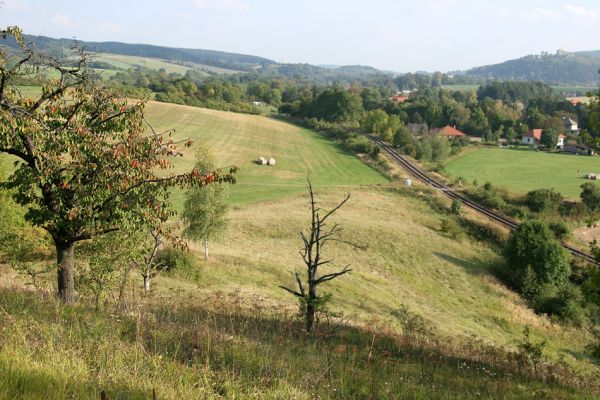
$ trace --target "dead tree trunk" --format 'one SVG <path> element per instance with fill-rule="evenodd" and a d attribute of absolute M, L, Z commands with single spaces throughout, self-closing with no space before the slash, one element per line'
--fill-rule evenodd
<path fill-rule="evenodd" d="M 312 186 L 309 179 L 308 184 L 308 190 L 310 198 L 311 222 L 309 234 L 300 233 L 303 243 L 303 247 L 300 252 L 306 267 L 306 279 L 307 289 L 306 291 L 299 273 L 295 274 L 298 289 L 296 290 L 283 286 L 280 287 L 301 299 L 305 306 L 306 330 L 310 334 L 314 329 L 316 315 L 321 305 L 321 299 L 318 295 L 317 289 L 320 284 L 352 271 L 347 265 L 341 271 L 318 276 L 318 267 L 329 263 L 333 260 L 322 259 L 322 251 L 326 243 L 334 241 L 348 244 L 355 247 L 359 246 L 339 238 L 339 233 L 342 231 L 338 224 L 333 224 L 329 229 L 326 222 L 331 215 L 332 215 L 348 201 L 350 197 L 349 193 L 337 206 L 321 215 L 322 210 L 317 205 Z"/>
<path fill-rule="evenodd" d="M 204 260 L 207 261 L 209 256 L 208 242 L 208 238 L 206 238 L 204 242 Z"/>

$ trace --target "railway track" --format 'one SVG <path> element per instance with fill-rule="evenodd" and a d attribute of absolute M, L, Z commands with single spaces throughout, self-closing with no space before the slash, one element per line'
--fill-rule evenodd
<path fill-rule="evenodd" d="M 444 184 L 434 179 L 428 175 L 421 169 L 396 152 L 395 150 L 381 139 L 370 134 L 366 134 L 367 137 L 378 145 L 384 150 L 396 161 L 414 177 L 433 188 L 439 190 L 444 194 L 451 199 L 456 199 L 461 201 L 463 205 L 475 210 L 481 214 L 498 223 L 510 229 L 516 229 L 519 225 L 517 222 L 499 213 L 489 209 L 477 203 Z M 596 265 L 600 265 L 593 256 L 569 245 L 563 243 L 563 246 L 575 256 L 585 259 L 587 261 Z"/>

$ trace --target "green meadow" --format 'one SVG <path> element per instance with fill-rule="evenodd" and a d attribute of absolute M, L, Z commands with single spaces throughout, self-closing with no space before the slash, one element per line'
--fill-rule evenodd
<path fill-rule="evenodd" d="M 299 127 L 289 123 L 268 117 L 233 113 L 150 101 L 146 109 L 148 120 L 154 128 L 162 131 L 170 129 L 174 129 L 173 140 L 177 141 L 189 138 L 196 143 L 206 142 L 216 150 L 220 163 L 224 170 L 233 165 L 240 168 L 237 178 L 238 182 L 231 190 L 231 203 L 238 205 L 283 197 L 304 192 L 308 175 L 317 187 L 334 187 L 343 192 L 353 187 L 364 185 L 371 186 L 388 183 L 388 179 L 378 171 L 366 165 L 354 155 L 349 154 L 336 144 L 313 131 Z M 188 150 L 180 146 L 180 150 L 184 153 L 184 157 L 176 161 L 176 168 L 193 168 L 195 145 Z M 259 157 L 276 158 L 276 165 L 272 167 L 257 164 Z M 180 196 L 176 195 L 175 201 L 181 204 Z"/>
<path fill-rule="evenodd" d="M 460 178 L 470 183 L 476 180 L 480 184 L 488 182 L 516 193 L 525 193 L 534 189 L 547 188 L 553 188 L 567 198 L 575 199 L 579 197 L 581 184 L 589 181 L 584 177 L 588 173 L 600 173 L 600 161 L 599 157 L 577 156 L 568 154 L 552 153 L 523 149 L 482 148 L 459 156 L 450 161 L 445 167 L 445 173 L 454 178 Z"/>

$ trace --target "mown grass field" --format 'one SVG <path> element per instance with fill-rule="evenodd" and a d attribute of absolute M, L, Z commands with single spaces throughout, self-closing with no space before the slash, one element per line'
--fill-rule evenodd
<path fill-rule="evenodd" d="M 584 177 L 588 173 L 600 173 L 600 158 L 563 154 L 539 152 L 530 150 L 483 148 L 459 156 L 449 162 L 445 168 L 445 173 L 455 178 L 461 177 L 466 181 L 470 183 L 475 180 L 482 184 L 488 181 L 516 193 L 525 193 L 531 190 L 542 188 L 553 188 L 567 198 L 575 199 L 579 197 L 581 184 L 589 181 Z"/>
<path fill-rule="evenodd" d="M 304 192 L 308 174 L 316 187 L 337 187 L 341 192 L 360 185 L 375 185 L 388 183 L 388 179 L 377 171 L 367 166 L 356 157 L 346 152 L 333 142 L 310 130 L 268 117 L 234 113 L 155 102 L 150 102 L 145 110 L 149 121 L 157 130 L 175 129 L 173 140 L 192 138 L 196 144 L 206 142 L 216 150 L 220 163 L 225 169 L 233 164 L 241 168 L 237 176 L 238 183 L 231 188 L 231 203 L 237 205 L 277 198 Z M 184 157 L 176 161 L 177 169 L 193 168 L 195 145 L 188 149 L 181 147 Z M 276 163 L 274 167 L 260 165 L 256 162 L 260 156 L 276 158 Z M 174 200 L 179 208 L 182 203 L 181 193 L 176 193 Z"/>

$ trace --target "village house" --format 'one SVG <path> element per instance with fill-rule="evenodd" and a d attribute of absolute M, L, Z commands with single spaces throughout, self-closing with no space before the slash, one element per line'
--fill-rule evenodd
<path fill-rule="evenodd" d="M 587 155 L 591 156 L 595 154 L 594 150 L 590 147 L 585 145 L 569 142 L 571 143 L 566 143 L 563 148 L 562 151 L 566 153 L 571 153 L 577 155 Z"/>
<path fill-rule="evenodd" d="M 564 116 L 563 115 L 562 120 L 564 131 L 568 134 L 578 135 L 579 131 L 577 122 L 568 117 Z"/>
<path fill-rule="evenodd" d="M 392 101 L 393 100 L 398 104 L 404 103 L 404 102 L 408 100 L 408 97 L 403 95 L 397 95 L 393 97 L 392 96 Z"/>
<path fill-rule="evenodd" d="M 436 134 L 447 137 L 448 138 L 457 138 L 467 136 L 465 133 L 459 130 L 454 126 L 447 125 L 446 127 L 433 129 L 432 128 L 431 133 Z"/>
<path fill-rule="evenodd" d="M 531 145 L 535 146 L 540 145 L 543 133 L 543 129 L 532 129 L 522 135 L 522 143 L 526 145 Z M 559 134 L 556 146 L 557 148 L 562 149 L 564 145 L 564 140 L 567 136 L 563 134 Z"/>

